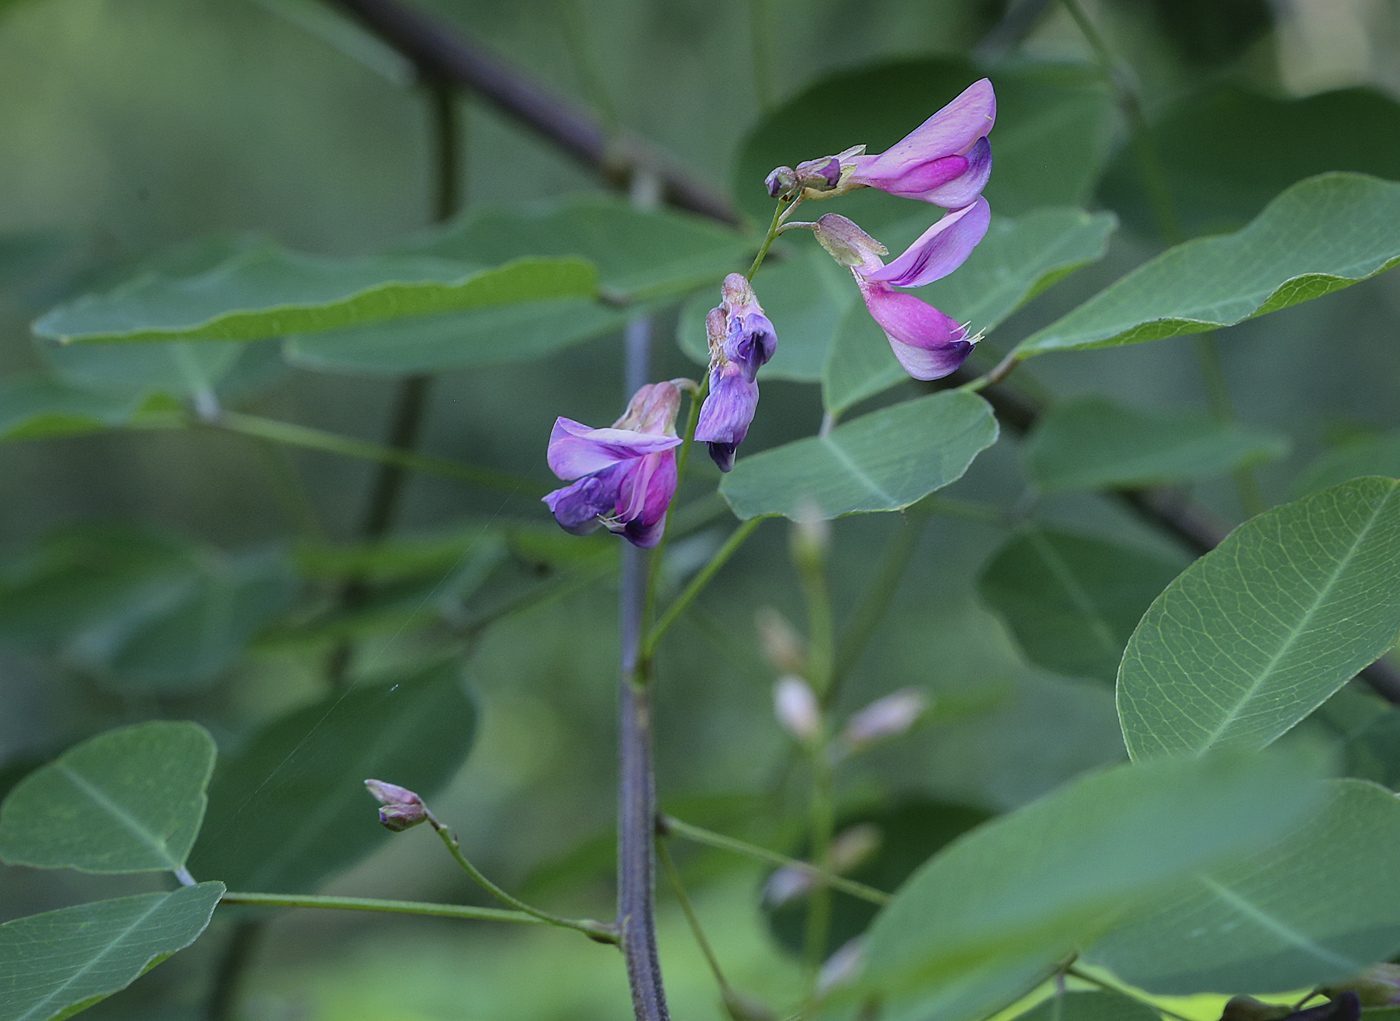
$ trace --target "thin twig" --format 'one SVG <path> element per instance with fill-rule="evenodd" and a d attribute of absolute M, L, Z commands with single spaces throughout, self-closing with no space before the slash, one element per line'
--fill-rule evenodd
<path fill-rule="evenodd" d="M 220 904 L 290 908 L 343 910 L 418 915 L 476 920 L 501 921 L 528 924 L 548 924 L 545 920 L 523 912 L 484 907 L 424 902 L 315 895 L 250 893 L 229 891 L 221 897 Z"/>

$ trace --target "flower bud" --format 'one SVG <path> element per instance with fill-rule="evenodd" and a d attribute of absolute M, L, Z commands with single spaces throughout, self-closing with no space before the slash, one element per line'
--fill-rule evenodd
<path fill-rule="evenodd" d="M 819 566 L 824 563 L 830 543 L 831 527 L 829 521 L 822 517 L 820 508 L 809 502 L 804 502 L 798 506 L 790 536 L 790 548 L 794 561 L 801 567 Z"/>
<path fill-rule="evenodd" d="M 793 627 L 779 611 L 769 605 L 757 609 L 755 623 L 764 657 L 778 674 L 800 674 L 805 670 L 806 659 L 802 640 Z"/>
<path fill-rule="evenodd" d="M 818 241 L 838 263 L 847 267 L 874 272 L 884 268 L 880 257 L 888 254 L 888 248 L 869 235 L 850 219 L 839 214 L 829 213 L 818 218 L 813 229 Z"/>
<path fill-rule="evenodd" d="M 779 724 L 798 740 L 805 743 L 813 740 L 819 735 L 821 727 L 821 712 L 815 695 L 805 680 L 795 675 L 785 675 L 774 684 L 774 711 Z"/>
<path fill-rule="evenodd" d="M 1278 1021 L 1293 1012 L 1288 1006 L 1264 1002 L 1249 996 L 1240 995 L 1232 998 L 1224 1005 L 1221 1021 Z"/>
<path fill-rule="evenodd" d="M 778 199 L 791 199 L 801 190 L 795 169 L 785 166 L 780 166 L 771 171 L 765 180 L 765 184 L 771 197 Z"/>
<path fill-rule="evenodd" d="M 898 691 L 874 701 L 852 716 L 842 731 L 841 740 L 849 752 L 858 751 L 877 742 L 899 736 L 908 731 L 928 709 L 929 701 L 923 692 L 911 688 Z"/>
<path fill-rule="evenodd" d="M 869 823 L 860 823 L 843 831 L 833 839 L 829 852 L 829 870 L 839 875 L 848 873 L 856 869 L 878 851 L 883 839 L 879 828 Z"/>
<path fill-rule="evenodd" d="M 1358 975 L 1343 981 L 1322 987 L 1320 991 L 1329 996 L 1337 996 L 1344 992 L 1351 991 L 1357 994 L 1363 1007 L 1375 1007 L 1400 1005 L 1400 965 L 1384 962 L 1375 965 Z"/>
<path fill-rule="evenodd" d="M 394 832 L 399 832 L 426 821 L 429 817 L 428 810 L 419 795 L 405 788 L 379 780 L 367 779 L 364 783 L 372 796 L 380 803 L 379 818 L 382 825 Z"/>
<path fill-rule="evenodd" d="M 762 893 L 762 902 L 767 909 L 773 910 L 793 900 L 806 895 L 816 886 L 816 879 L 809 870 L 791 866 L 783 866 L 772 873 L 764 885 Z"/>
<path fill-rule="evenodd" d="M 864 964 L 864 945 L 862 937 L 856 937 L 844 944 L 822 965 L 816 980 L 816 990 L 818 994 L 824 994 L 837 987 L 849 984 L 859 976 Z"/>

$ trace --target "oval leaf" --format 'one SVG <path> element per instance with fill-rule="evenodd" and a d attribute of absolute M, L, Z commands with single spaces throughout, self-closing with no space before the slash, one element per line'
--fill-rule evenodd
<path fill-rule="evenodd" d="M 582 259 L 523 258 L 495 268 L 421 256 L 388 256 L 336 259 L 286 251 L 271 245 L 239 254 L 211 270 L 189 278 L 173 279 L 155 273 L 139 277 L 105 295 L 89 295 L 48 312 L 32 326 L 36 335 L 63 342 L 187 340 L 200 339 L 252 341 L 415 315 L 596 294 L 598 280 L 596 268 Z"/>
<path fill-rule="evenodd" d="M 206 805 L 205 792 L 217 753 L 210 734 L 194 723 L 155 721 L 110 731 L 83 742 L 17 784 L 0 808 L 0 858 L 8 863 L 47 868 L 69 867 L 91 872 L 116 873 L 174 870 L 183 866 L 200 828 Z"/>
<path fill-rule="evenodd" d="M 960 1021 L 993 1013 L 1048 975 L 1081 944 L 1154 902 L 1160 895 L 1206 867 L 1250 855 L 1277 841 L 1322 799 L 1323 789 L 1310 765 L 1297 755 L 1247 753 L 1119 765 L 1079 778 L 1055 792 L 958 838 L 921 868 L 878 915 L 867 936 L 864 976 L 849 996 L 882 1000 L 882 1018 L 898 1021 L 932 1017 Z"/>
<path fill-rule="evenodd" d="M 812 512 L 826 519 L 855 512 L 900 510 L 961 477 L 978 453 L 995 442 L 999 430 L 988 405 L 975 394 L 947 391 L 886 408 L 837 427 L 827 435 L 811 437 L 739 460 L 719 489 L 739 518 L 778 514 L 795 519 Z"/>
<path fill-rule="evenodd" d="M 384 779 L 430 797 L 456 773 L 471 745 L 477 715 L 462 689 L 456 664 L 440 664 L 387 684 L 366 684 L 291 713 L 261 729 L 235 756 L 225 757 L 211 788 L 209 822 L 189 864 L 194 875 L 217 877 L 231 888 L 264 892 L 306 892 L 377 847 L 389 834 L 377 821 L 375 806 L 362 787 L 364 778 Z"/>
<path fill-rule="evenodd" d="M 1026 445 L 1027 470 L 1043 492 L 1167 484 L 1212 476 L 1286 455 L 1289 445 L 1286 437 L 1194 414 L 1142 412 L 1094 396 L 1057 405 L 1041 419 Z"/>
<path fill-rule="evenodd" d="M 1054 323 L 1023 341 L 1017 350 L 1020 355 L 1121 345 L 1204 331 L 1230 325 L 1328 294 L 1400 264 L 1400 235 L 1392 227 L 1400 216 L 1400 184 L 1349 173 L 1330 173 L 1301 182 L 1281 194 L 1253 222 L 1235 234 L 1186 242 L 1151 260 Z"/>
<path fill-rule="evenodd" d="M 1138 550 L 1097 539 L 1032 526 L 1009 540 L 997 553 L 978 579 L 980 597 L 1007 623 L 1027 658 L 1038 666 L 1069 677 L 1088 677 L 1113 685 L 1124 648 L 1146 608 L 1179 573 L 1182 565 Z"/>
<path fill-rule="evenodd" d="M 1173 582 L 1152 605 L 1130 640 L 1119 671 L 1117 701 L 1126 743 L 1133 758 L 1204 751 L 1221 744 L 1261 748 L 1291 728 L 1394 643 L 1400 615 L 1400 481 L 1366 477 L 1275 509 L 1242 525 Z"/>
<path fill-rule="evenodd" d="M 1336 783 L 1330 803 L 1305 826 L 1278 845 L 1242 864 L 1206 871 L 1173 896 L 1157 904 L 1149 917 L 1107 934 L 1084 955 L 1088 961 L 1105 966 L 1132 985 L 1160 994 L 1283 992 L 1346 979 L 1400 951 L 1400 861 L 1393 851 L 1400 842 L 1400 803 L 1392 793 L 1370 783 L 1350 779 Z"/>
<path fill-rule="evenodd" d="M 209 882 L 166 893 L 152 893 L 91 903 L 13 920 L 0 926 L 0 1021 L 52 1021 L 72 1015 L 129 985 L 156 964 L 189 945 L 204 931 L 225 888 L 221 883 Z"/>

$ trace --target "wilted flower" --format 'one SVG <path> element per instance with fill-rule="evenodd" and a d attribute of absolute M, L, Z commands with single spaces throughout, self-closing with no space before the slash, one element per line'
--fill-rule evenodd
<path fill-rule="evenodd" d="M 711 456 L 723 472 L 732 469 L 736 449 L 746 436 L 758 402 L 757 372 L 775 353 L 777 341 L 772 324 L 764 314 L 747 279 L 738 273 L 728 275 L 722 286 L 722 304 L 708 313 L 706 322 L 710 353 L 710 391 L 700 411 L 695 438 L 706 443 Z"/>
<path fill-rule="evenodd" d="M 894 288 L 922 286 L 950 274 L 964 262 L 990 226 L 990 206 L 980 196 L 968 205 L 945 215 L 888 266 L 880 259 L 888 250 L 848 218 L 828 213 L 817 220 L 814 227 L 817 238 L 832 256 L 852 271 L 870 314 L 885 332 L 897 360 L 912 377 L 922 380 L 938 379 L 955 371 L 971 351 L 978 337 L 970 337 L 966 328 L 928 303 Z"/>
<path fill-rule="evenodd" d="M 430 817 L 426 806 L 419 795 L 403 787 L 375 779 L 366 779 L 364 783 L 369 792 L 380 804 L 379 821 L 388 829 L 399 832 L 425 821 Z"/>
<path fill-rule="evenodd" d="M 681 442 L 674 429 L 681 394 L 675 381 L 644 385 L 633 397 L 625 414 L 609 428 L 595 429 L 566 418 L 558 418 L 550 436 L 547 459 L 550 467 L 561 480 L 578 479 L 572 485 L 553 491 L 543 498 L 561 527 L 575 534 L 587 534 L 602 525 L 640 548 L 656 547 L 663 533 L 666 513 L 678 483 L 674 450 Z"/>
<path fill-rule="evenodd" d="M 996 101 L 991 82 L 982 78 L 889 149 L 877 155 L 867 155 L 863 144 L 838 154 L 800 163 L 796 168 L 779 167 L 770 174 L 766 182 L 773 197 L 801 195 L 806 200 L 838 197 L 863 186 L 953 209 L 969 205 L 985 187 L 991 171 L 991 150 L 987 137 L 996 119 Z"/>

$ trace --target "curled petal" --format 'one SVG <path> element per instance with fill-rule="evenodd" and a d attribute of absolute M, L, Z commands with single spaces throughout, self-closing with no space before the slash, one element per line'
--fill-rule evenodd
<path fill-rule="evenodd" d="M 547 450 L 547 464 L 560 479 L 575 479 L 598 472 L 620 462 L 674 448 L 682 442 L 681 437 L 613 428 L 595 429 L 560 416 L 553 427 Z"/>
<path fill-rule="evenodd" d="M 702 406 L 695 435 L 695 440 L 707 442 L 711 456 L 722 471 L 729 471 L 733 467 L 735 450 L 744 439 L 754 416 L 759 396 L 759 387 L 742 372 L 723 373 L 718 371 L 712 375 L 712 389 Z"/>
<path fill-rule="evenodd" d="M 983 79 L 975 83 L 890 149 L 880 155 L 857 157 L 854 179 L 881 188 L 917 171 L 920 166 L 945 157 L 966 155 L 993 127 L 996 111 L 995 95 L 989 80 Z M 957 177 L 966 168 L 961 168 L 952 176 Z"/>
<path fill-rule="evenodd" d="M 642 548 L 655 548 L 664 533 L 666 513 L 677 488 L 678 478 L 675 454 L 670 450 L 642 458 L 640 465 L 622 482 L 617 499 L 617 524 L 605 522 L 635 546 Z M 624 518 L 624 506 L 629 517 Z"/>
<path fill-rule="evenodd" d="M 571 485 L 549 493 L 543 499 L 561 527 L 572 534 L 583 535 L 594 531 L 600 523 L 600 516 L 613 514 L 618 502 L 621 481 L 629 465 L 622 463 L 580 479 Z"/>
<path fill-rule="evenodd" d="M 743 313 L 729 316 L 727 336 L 724 345 L 725 357 L 743 368 L 745 377 L 752 381 L 760 367 L 771 359 L 776 350 L 777 338 L 771 321 L 760 312 Z"/>
<path fill-rule="evenodd" d="M 991 145 L 986 137 L 978 140 L 964 158 L 967 165 L 962 174 L 919 195 L 909 196 L 949 209 L 958 209 L 970 203 L 979 196 L 989 180 L 992 167 Z"/>
<path fill-rule="evenodd" d="M 960 266 L 986 234 L 990 223 L 989 203 L 979 196 L 970 205 L 946 214 L 912 244 L 905 252 L 883 268 L 860 274 L 870 280 L 882 281 L 900 287 L 919 287 L 948 275 Z"/>
<path fill-rule="evenodd" d="M 967 339 L 967 333 L 955 320 L 918 298 L 895 290 L 885 283 L 877 281 L 860 281 L 860 288 L 868 310 L 885 332 L 897 359 L 913 379 L 928 380 L 941 378 L 956 370 L 972 350 L 974 342 Z"/>

